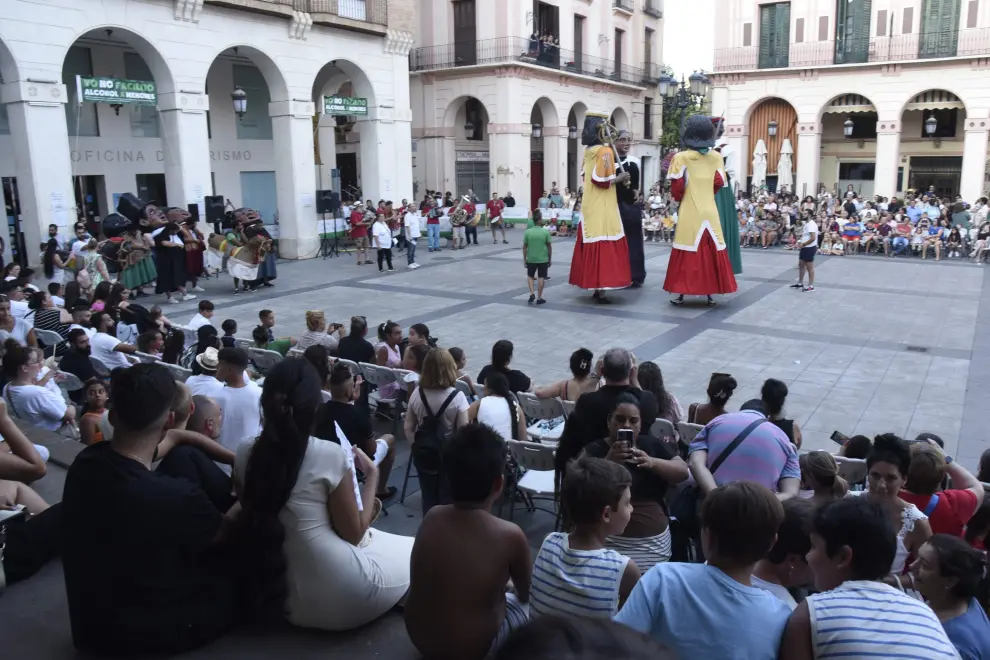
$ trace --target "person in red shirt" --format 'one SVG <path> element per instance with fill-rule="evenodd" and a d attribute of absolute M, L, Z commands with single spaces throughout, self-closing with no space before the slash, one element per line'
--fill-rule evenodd
<path fill-rule="evenodd" d="M 355 251 L 357 258 L 357 265 L 369 264 L 373 263 L 368 257 L 368 248 L 369 244 L 368 231 L 368 224 L 366 224 L 364 216 L 365 212 L 364 206 L 361 202 L 357 202 L 352 209 L 349 220 L 351 226 L 350 235 L 355 243 Z"/>
<path fill-rule="evenodd" d="M 503 243 L 507 244 L 504 221 L 502 219 L 502 213 L 505 208 L 505 203 L 499 198 L 497 193 L 492 193 L 492 199 L 486 203 L 486 209 L 488 214 L 494 243 L 497 244 L 496 229 L 500 229 L 502 235 Z"/>
<path fill-rule="evenodd" d="M 476 203 L 478 199 L 472 196 L 471 200 L 465 207 L 465 211 L 467 212 L 468 222 L 465 233 L 466 239 L 466 245 L 472 244 L 472 237 L 473 239 L 473 244 L 478 246 L 477 235 L 477 221 L 478 209 Z"/>
<path fill-rule="evenodd" d="M 430 203 L 426 224 L 427 224 L 428 252 L 440 251 L 440 218 L 443 213 L 439 201 L 434 198 Z"/>
<path fill-rule="evenodd" d="M 933 436 L 928 435 L 912 445 L 910 466 L 904 488 L 899 495 L 902 500 L 911 503 L 928 516 L 933 534 L 944 533 L 961 538 L 966 525 L 983 502 L 984 494 L 983 486 L 970 472 L 947 456 Z M 953 488 L 948 490 L 939 490 L 946 475 L 951 476 Z"/>

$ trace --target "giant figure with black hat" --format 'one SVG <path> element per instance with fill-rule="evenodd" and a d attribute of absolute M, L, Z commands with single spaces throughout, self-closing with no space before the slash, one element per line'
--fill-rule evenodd
<path fill-rule="evenodd" d="M 631 178 L 628 172 L 617 172 L 615 151 L 606 143 L 613 128 L 607 124 L 605 115 L 587 113 L 581 143 L 587 147 L 583 164 L 583 188 L 582 217 L 576 233 L 576 240 L 569 277 L 570 284 L 595 291 L 593 297 L 598 303 L 609 303 L 604 291 L 628 287 L 632 282 L 630 271 L 629 250 L 619 211 L 618 201 L 614 187 L 623 184 Z"/>
<path fill-rule="evenodd" d="M 670 181 L 673 198 L 680 203 L 676 228 L 664 286 L 665 291 L 679 295 L 669 302 L 682 305 L 685 295 L 706 295 L 708 305 L 715 305 L 711 295 L 736 292 L 737 287 L 727 250 L 715 197 L 716 192 L 728 183 L 722 156 L 712 149 L 715 143 L 715 128 L 708 116 L 694 115 L 686 123 L 683 140 L 686 149 L 675 155 L 670 164 L 667 177 Z"/>
<path fill-rule="evenodd" d="M 632 287 L 637 288 L 643 285 L 646 278 L 643 224 L 643 205 L 639 196 L 642 174 L 639 160 L 629 155 L 632 144 L 632 134 L 624 129 L 619 131 L 615 144 L 620 171 L 627 172 L 630 178 L 623 183 L 615 186 L 623 228 L 626 236 L 630 258 L 630 271 L 632 282 Z"/>

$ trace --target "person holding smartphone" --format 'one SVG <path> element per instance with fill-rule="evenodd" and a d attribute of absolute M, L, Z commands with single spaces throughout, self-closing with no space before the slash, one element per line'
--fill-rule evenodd
<path fill-rule="evenodd" d="M 633 511 L 629 522 L 621 536 L 607 536 L 606 545 L 633 560 L 643 573 L 658 563 L 669 561 L 671 556 L 671 540 L 668 517 L 663 502 L 668 486 L 679 483 L 688 478 L 689 471 L 686 463 L 676 455 L 676 448 L 642 431 L 642 419 L 639 400 L 631 393 L 622 393 L 616 398 L 608 419 L 608 436 L 593 442 L 584 449 L 583 455 L 610 460 L 625 465 L 632 475 L 631 500 Z"/>

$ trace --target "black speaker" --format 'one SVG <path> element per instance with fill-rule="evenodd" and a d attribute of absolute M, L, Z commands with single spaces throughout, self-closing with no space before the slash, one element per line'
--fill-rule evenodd
<path fill-rule="evenodd" d="M 224 219 L 225 199 L 221 194 L 217 196 L 207 196 L 204 198 L 206 217 L 206 222 L 220 222 Z"/>
<path fill-rule="evenodd" d="M 338 194 L 333 190 L 318 190 L 316 193 L 316 199 L 317 213 L 322 214 L 334 214 L 339 208 L 340 204 Z"/>
<path fill-rule="evenodd" d="M 190 204 L 187 206 L 187 210 L 191 216 L 193 221 L 199 223 L 199 209 L 198 204 Z"/>

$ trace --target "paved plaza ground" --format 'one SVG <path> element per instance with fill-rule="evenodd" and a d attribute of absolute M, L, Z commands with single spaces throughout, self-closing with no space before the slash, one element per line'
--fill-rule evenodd
<path fill-rule="evenodd" d="M 804 449 L 836 450 L 829 437 L 835 429 L 847 434 L 893 432 L 909 436 L 928 430 L 944 437 L 947 451 L 972 470 L 990 441 L 982 416 L 990 405 L 990 270 L 959 261 L 942 262 L 858 256 L 818 257 L 816 291 L 807 294 L 789 288 L 796 274 L 796 254 L 781 250 L 743 250 L 744 274 L 738 278 L 739 291 L 709 308 L 700 303 L 672 307 L 662 286 L 670 248 L 647 242 L 647 283 L 642 289 L 613 292 L 613 306 L 595 305 L 588 294 L 566 284 L 573 239 L 558 240 L 544 307 L 529 306 L 520 245 L 522 230 L 509 232 L 510 245 L 494 244 L 483 234 L 480 247 L 428 254 L 423 239 L 418 256 L 422 269 L 406 270 L 404 255 L 395 255 L 396 273 L 379 274 L 375 265 L 356 266 L 352 254 L 330 259 L 280 263 L 276 288 L 233 296 L 229 278 L 206 281 L 207 297 L 217 305 L 216 321 L 235 318 L 241 336 L 249 336 L 262 307 L 276 311 L 278 337 L 302 333 L 306 309 L 324 309 L 329 319 L 346 323 L 353 314 L 366 315 L 372 327 L 390 318 L 405 326 L 424 321 L 443 347 L 461 346 L 469 357 L 468 371 L 475 373 L 488 362 L 492 342 L 504 338 L 516 344 L 513 365 L 542 385 L 567 376 L 568 355 L 580 346 L 599 354 L 613 346 L 630 347 L 640 360 L 654 360 L 663 370 L 666 386 L 683 405 L 703 400 L 711 372 L 730 372 L 740 384 L 729 404 L 730 410 L 759 395 L 760 384 L 770 376 L 786 381 L 790 391 L 785 412 L 803 427 Z M 287 630 L 262 638 L 246 633 L 232 635 L 188 658 L 258 658 L 291 655 L 295 657 L 416 658 L 395 612 L 369 627 L 343 636 Z M 0 638 L 12 658 L 72 657 L 60 567 L 56 562 L 27 584 L 15 586 L 0 598 Z M 417 485 L 413 478 L 405 505 L 393 501 L 375 526 L 386 531 L 413 535 L 420 521 Z M 516 514 L 535 549 L 553 524 L 547 514 Z M 59 498 L 64 471 L 56 465 L 39 489 L 53 501 Z M 183 324 L 194 314 L 197 300 L 167 307 L 166 315 Z M 409 450 L 402 444 L 391 483 L 401 488 Z"/>

